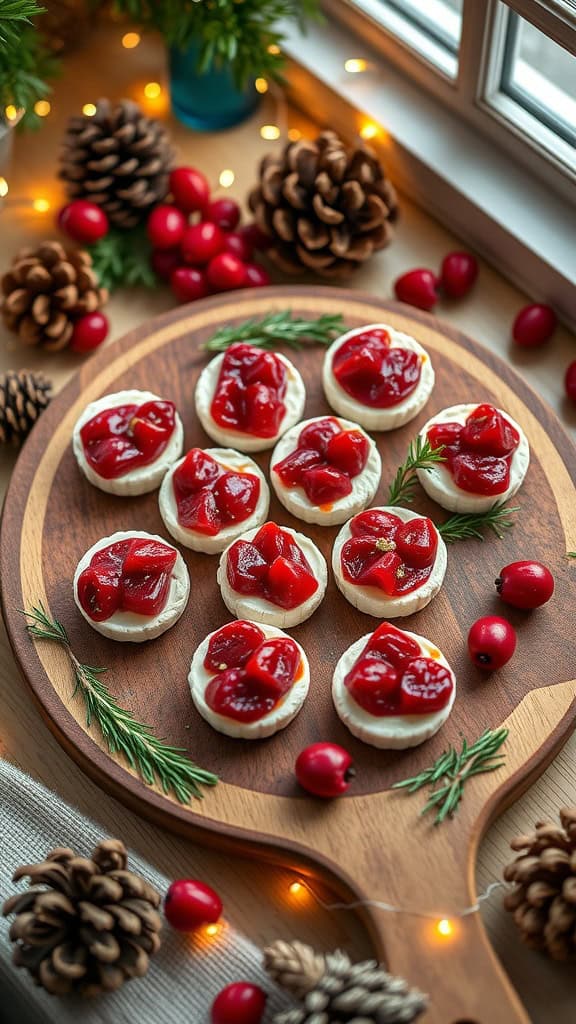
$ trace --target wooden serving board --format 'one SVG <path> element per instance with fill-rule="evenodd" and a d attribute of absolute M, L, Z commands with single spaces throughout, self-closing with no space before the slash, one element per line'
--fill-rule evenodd
<path fill-rule="evenodd" d="M 45 412 L 23 450 L 11 480 L 3 516 L 0 562 L 4 613 L 15 655 L 44 717 L 66 751 L 111 794 L 160 825 L 219 844 L 249 843 L 265 857 L 321 873 L 357 899 L 377 900 L 449 918 L 475 902 L 474 867 L 478 844 L 491 819 L 541 772 L 573 728 L 576 714 L 574 619 L 566 551 L 576 549 L 576 452 L 551 411 L 502 361 L 456 331 L 425 314 L 350 291 L 327 288 L 282 287 L 212 298 L 145 324 L 90 359 Z M 164 534 L 155 494 L 129 499 L 110 496 L 92 487 L 77 470 L 70 443 L 73 424 L 89 400 L 125 388 L 149 389 L 175 401 L 184 421 L 186 448 L 211 444 L 195 418 L 193 397 L 196 378 L 206 359 L 199 346 L 218 326 L 289 306 L 299 315 L 343 312 L 349 327 L 383 321 L 416 336 L 429 350 L 436 370 L 436 387 L 426 409 L 408 426 L 378 437 L 384 476 L 374 504 L 385 504 L 387 487 L 417 428 L 435 411 L 458 402 L 489 401 L 507 410 L 526 430 L 533 455 L 515 527 L 503 538 L 463 542 L 450 547 L 447 579 L 439 596 L 422 612 L 399 623 L 435 640 L 458 675 L 458 693 L 454 711 L 441 733 L 417 749 L 403 752 L 380 752 L 355 740 L 340 723 L 331 704 L 330 683 L 334 663 L 349 643 L 376 627 L 376 621 L 350 607 L 331 580 L 323 605 L 293 633 L 309 654 L 312 678 L 311 693 L 297 720 L 286 730 L 263 742 L 234 741 L 213 731 L 192 707 L 186 677 L 193 650 L 206 634 L 229 619 L 215 582 L 217 558 L 184 551 L 193 588 L 186 613 L 175 627 L 152 644 L 118 645 L 93 631 L 74 608 L 72 576 L 81 554 L 100 537 L 128 527 Z M 452 938 L 439 939 L 432 922 L 414 914 L 387 914 L 373 908 L 365 910 L 378 951 L 392 969 L 432 996 L 426 1024 L 520 1024 L 528 1019 L 489 945 L 478 913 L 457 920 Z M 72 680 L 65 652 L 46 643 L 34 644 L 27 636 L 20 610 L 41 602 L 64 623 L 80 660 L 110 668 L 107 681 L 119 701 L 222 780 L 200 800 L 187 807 L 143 784 L 121 759 L 111 757 L 97 728 L 86 728 L 82 701 L 72 697 Z M 505 767 L 471 781 L 457 817 L 438 828 L 418 814 L 424 798 L 391 791 L 391 784 L 428 766 L 448 744 L 504 724 L 510 728 Z M 305 797 L 294 782 L 293 764 L 300 749 L 319 738 L 340 743 L 352 752 L 359 772 L 348 796 L 329 803 Z M 533 613 L 521 613 L 498 602 L 493 582 L 503 564 L 527 556 L 551 566 L 557 590 L 551 603 Z M 489 677 L 477 672 L 468 659 L 465 640 L 470 625 L 479 615 L 504 612 L 518 630 L 518 652 L 505 668 Z M 322 350 L 312 348 L 292 355 L 309 389 L 304 417 L 329 413 L 321 391 Z M 328 559 L 337 528 L 302 526 L 273 499 L 269 517 L 309 533 Z M 415 507 L 440 521 L 446 515 L 419 492 Z M 255 458 L 267 470 L 270 452 Z"/>

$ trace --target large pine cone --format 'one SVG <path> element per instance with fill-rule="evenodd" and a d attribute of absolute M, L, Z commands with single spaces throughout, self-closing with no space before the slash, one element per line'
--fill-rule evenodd
<path fill-rule="evenodd" d="M 365 961 L 353 964 L 345 953 L 338 951 L 328 954 L 317 953 L 310 947 L 298 941 L 288 942 L 278 941 L 263 951 L 265 968 L 273 980 L 304 1002 L 302 1007 L 277 1014 L 274 1018 L 274 1024 L 387 1024 L 410 1024 L 427 1008 L 428 998 L 416 990 L 410 989 L 403 979 L 391 976 L 375 961 Z"/>
<path fill-rule="evenodd" d="M 0 376 L 0 444 L 18 444 L 27 436 L 38 417 L 51 400 L 52 384 L 40 373 L 33 373 L 26 370 L 15 372 L 8 372 Z"/>
<path fill-rule="evenodd" d="M 59 351 L 70 343 L 76 319 L 98 309 L 107 299 L 107 291 L 99 287 L 96 275 L 92 269 L 92 259 L 88 252 L 77 249 L 67 249 L 58 242 L 45 242 L 36 249 L 26 248 L 19 252 L 10 268 L 1 279 L 2 296 L 0 300 L 0 308 L 4 322 L 8 328 L 18 334 L 20 341 L 29 346 L 40 345 L 50 351 Z"/>
<path fill-rule="evenodd" d="M 52 994 L 62 995 L 74 992 L 89 996 L 119 988 L 125 980 L 144 975 L 148 969 L 149 958 L 160 946 L 159 932 L 163 922 L 156 909 L 160 903 L 160 894 L 141 877 L 127 870 L 127 853 L 122 841 L 110 839 L 99 843 L 90 859 L 79 857 L 70 848 L 55 848 L 43 863 L 22 866 L 14 873 L 13 881 L 29 876 L 31 888 L 6 900 L 3 907 L 3 916 L 16 915 L 10 927 L 9 938 L 16 944 L 12 960 L 17 966 L 27 968 L 35 982 Z"/>
<path fill-rule="evenodd" d="M 97 101 L 95 116 L 75 116 L 69 119 L 59 175 L 65 182 L 69 199 L 86 199 L 102 207 L 112 224 L 123 229 L 132 228 L 146 218 L 151 208 L 161 202 L 168 192 L 168 176 L 173 163 L 173 154 L 165 128 L 157 121 L 147 117 L 133 101 L 123 100 L 113 107 L 107 99 Z"/>
<path fill-rule="evenodd" d="M 346 278 L 375 252 L 389 244 L 398 210 L 395 190 L 387 178 L 375 153 L 364 144 L 350 148 L 332 131 L 323 131 L 315 141 L 304 140 L 287 144 L 281 151 L 267 155 L 260 164 L 260 184 L 249 194 L 249 204 L 258 226 L 274 240 L 267 253 L 280 269 L 293 274 L 309 269 L 326 278 Z"/>
<path fill-rule="evenodd" d="M 576 807 L 560 810 L 561 826 L 548 822 L 537 822 L 534 833 L 518 837 L 511 842 L 511 849 L 521 852 L 504 870 L 504 879 L 515 886 L 504 898 L 504 905 L 513 915 L 525 943 L 532 948 L 546 953 L 555 960 L 576 960 Z"/>

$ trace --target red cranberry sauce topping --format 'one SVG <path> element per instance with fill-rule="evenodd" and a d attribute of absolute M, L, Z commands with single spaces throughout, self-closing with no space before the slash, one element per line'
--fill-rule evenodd
<path fill-rule="evenodd" d="M 286 487 L 302 487 L 311 504 L 320 506 L 333 502 L 351 493 L 352 489 L 351 479 L 361 473 L 367 462 L 369 451 L 369 439 L 359 430 L 344 430 L 335 418 L 327 417 L 313 421 L 301 431 L 296 449 L 273 467 Z"/>
<path fill-rule="evenodd" d="M 226 570 L 229 584 L 238 593 L 260 597 L 284 609 L 293 609 L 311 597 L 318 588 L 318 583 L 309 564 L 300 547 L 289 533 L 272 522 L 268 522 L 261 527 L 251 542 L 237 540 L 228 550 Z"/>
<path fill-rule="evenodd" d="M 414 591 L 429 578 L 435 561 L 438 539 L 437 531 L 430 519 L 421 516 L 405 523 L 397 515 L 373 508 L 357 515 L 350 522 L 351 537 L 344 543 L 341 552 L 341 567 L 345 579 L 353 584 L 375 586 L 389 596 L 396 596 Z"/>
<path fill-rule="evenodd" d="M 428 439 L 434 447 L 444 445 L 445 464 L 457 486 L 464 491 L 485 495 L 497 495 L 507 490 L 510 484 L 510 464 L 520 441 L 519 433 L 505 417 L 489 404 L 480 404 L 469 414 L 464 425 L 453 422 L 432 425 L 427 432 Z"/>
<path fill-rule="evenodd" d="M 185 528 L 211 536 L 217 535 L 223 527 L 247 519 L 255 510 L 260 494 L 260 479 L 253 474 L 224 469 L 212 456 L 197 447 L 190 450 L 184 460 L 174 473 L 172 480 L 173 491 L 177 506 L 178 523 Z"/>
<path fill-rule="evenodd" d="M 287 386 L 287 368 L 276 354 L 264 351 L 248 344 L 239 343 L 231 346 L 225 353 L 211 406 L 211 415 L 215 422 L 224 429 L 246 433 L 265 438 L 275 437 L 279 431 L 286 409 L 283 401 Z"/>
<path fill-rule="evenodd" d="M 117 542 L 94 553 L 89 565 L 80 575 L 78 581 L 78 595 L 81 606 L 93 621 L 105 621 L 118 611 L 130 612 L 149 617 L 157 616 L 164 608 L 170 589 L 171 575 L 177 556 L 176 550 L 160 542 L 143 538 L 135 538 Z"/>
<path fill-rule="evenodd" d="M 80 433 L 86 459 L 92 469 L 105 479 L 116 479 L 139 467 L 148 465 L 156 460 L 166 448 L 175 427 L 175 406 L 171 401 L 152 400 L 139 405 L 127 404 L 114 407 L 97 414 L 81 428 Z"/>
<path fill-rule="evenodd" d="M 333 373 L 341 387 L 352 397 L 364 405 L 376 408 L 386 408 L 394 406 L 405 400 L 415 389 L 420 379 L 422 358 L 417 352 L 400 347 L 391 347 L 391 338 L 385 329 L 375 328 L 356 333 L 339 348 L 333 358 Z"/>
<path fill-rule="evenodd" d="M 242 722 L 257 721 L 274 709 L 302 672 L 302 662 L 298 647 L 292 639 L 285 637 L 265 638 L 263 631 L 249 621 L 241 620 L 226 624 L 211 637 L 203 666 L 209 671 L 217 673 L 209 682 L 205 692 L 207 705 L 215 712 Z"/>
<path fill-rule="evenodd" d="M 405 633 L 385 621 L 371 636 L 366 646 L 346 676 L 344 682 L 351 696 L 365 710 L 376 717 L 421 714 L 438 711 L 446 706 L 450 699 L 454 684 L 451 672 L 436 660 L 422 655 L 419 644 Z"/>

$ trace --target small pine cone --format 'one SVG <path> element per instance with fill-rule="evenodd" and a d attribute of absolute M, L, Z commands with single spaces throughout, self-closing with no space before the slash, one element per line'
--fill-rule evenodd
<path fill-rule="evenodd" d="M 533 949 L 546 953 L 555 960 L 576 960 L 576 807 L 560 810 L 560 825 L 548 822 L 537 822 L 534 833 L 514 838 L 509 845 L 519 854 L 504 870 L 504 879 L 513 886 L 504 897 L 504 907 L 512 913 L 524 942 Z"/>
<path fill-rule="evenodd" d="M 66 248 L 57 241 L 43 243 L 35 249 L 22 249 L 15 258 L 10 269 L 0 279 L 1 291 L 0 308 L 5 325 L 18 336 L 21 342 L 28 346 L 40 345 L 50 352 L 63 350 L 70 343 L 75 323 L 81 316 L 98 310 L 108 297 L 105 289 L 100 288 L 89 253 L 80 249 Z"/>
<path fill-rule="evenodd" d="M 42 374 L 22 370 L 18 372 L 8 372 L 0 376 L 0 444 L 20 444 L 27 436 L 40 414 L 50 401 L 52 394 L 52 383 Z"/>
<path fill-rule="evenodd" d="M 133 101 L 123 100 L 113 106 L 108 99 L 99 99 L 94 116 L 74 116 L 69 120 L 62 153 L 59 175 L 64 181 L 69 199 L 85 199 L 98 204 L 106 213 L 112 225 L 123 229 L 132 228 L 145 219 L 151 209 L 165 198 L 168 191 L 168 178 L 174 157 L 165 128 L 157 121 L 147 117 Z"/>
<path fill-rule="evenodd" d="M 76 994 L 91 996 L 118 988 L 128 979 L 145 975 L 150 958 L 159 948 L 162 919 L 157 910 L 160 903 L 160 894 L 141 877 L 127 870 L 127 853 L 122 841 L 111 839 L 98 843 L 90 859 L 79 857 L 70 848 L 55 848 L 42 863 L 22 866 L 13 875 L 14 882 L 29 876 L 31 888 L 8 899 L 2 908 L 3 916 L 16 915 L 9 929 L 9 938 L 15 945 L 13 960 L 16 966 L 27 968 L 35 983 L 56 995 Z"/>
<path fill-rule="evenodd" d="M 272 1024 L 410 1024 L 427 1008 L 428 998 L 416 990 L 411 990 L 403 979 L 391 976 L 375 961 L 366 961 L 355 964 L 341 950 L 323 956 L 301 942 L 279 942 L 264 950 L 265 969 L 275 981 L 302 1000 L 302 1007 L 277 1014 Z"/>
<path fill-rule="evenodd" d="M 266 253 L 281 270 L 291 274 L 312 270 L 324 278 L 346 278 L 375 252 L 390 244 L 398 211 L 396 193 L 375 153 L 364 144 L 354 147 L 347 146 L 334 131 L 323 131 L 315 141 L 303 140 L 287 144 L 281 151 L 269 154 L 261 161 L 259 185 L 249 194 L 249 205 L 261 230 L 274 240 Z"/>

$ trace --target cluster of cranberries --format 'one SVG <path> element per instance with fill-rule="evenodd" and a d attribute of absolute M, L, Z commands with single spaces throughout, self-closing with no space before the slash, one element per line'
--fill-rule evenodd
<path fill-rule="evenodd" d="M 153 248 L 152 267 L 160 278 L 169 282 L 175 297 L 181 302 L 193 301 L 214 292 L 220 292 L 245 287 L 256 287 L 269 284 L 269 275 L 264 267 L 253 261 L 254 250 L 265 248 L 269 241 L 253 223 L 239 228 L 241 214 L 238 204 L 231 198 L 211 199 L 208 181 L 200 171 L 188 167 L 178 167 L 171 172 L 169 183 L 173 203 L 159 205 L 151 212 L 147 224 L 148 237 Z"/>
<path fill-rule="evenodd" d="M 106 213 L 96 204 L 85 200 L 75 200 L 66 205 L 60 210 L 57 220 L 59 228 L 73 240 L 84 245 L 93 244 L 108 233 L 109 223 Z M 72 350 L 81 353 L 85 353 L 99 346 L 107 337 L 109 330 L 109 321 L 101 311 L 94 311 L 78 318 L 75 322 L 70 344 Z"/>

